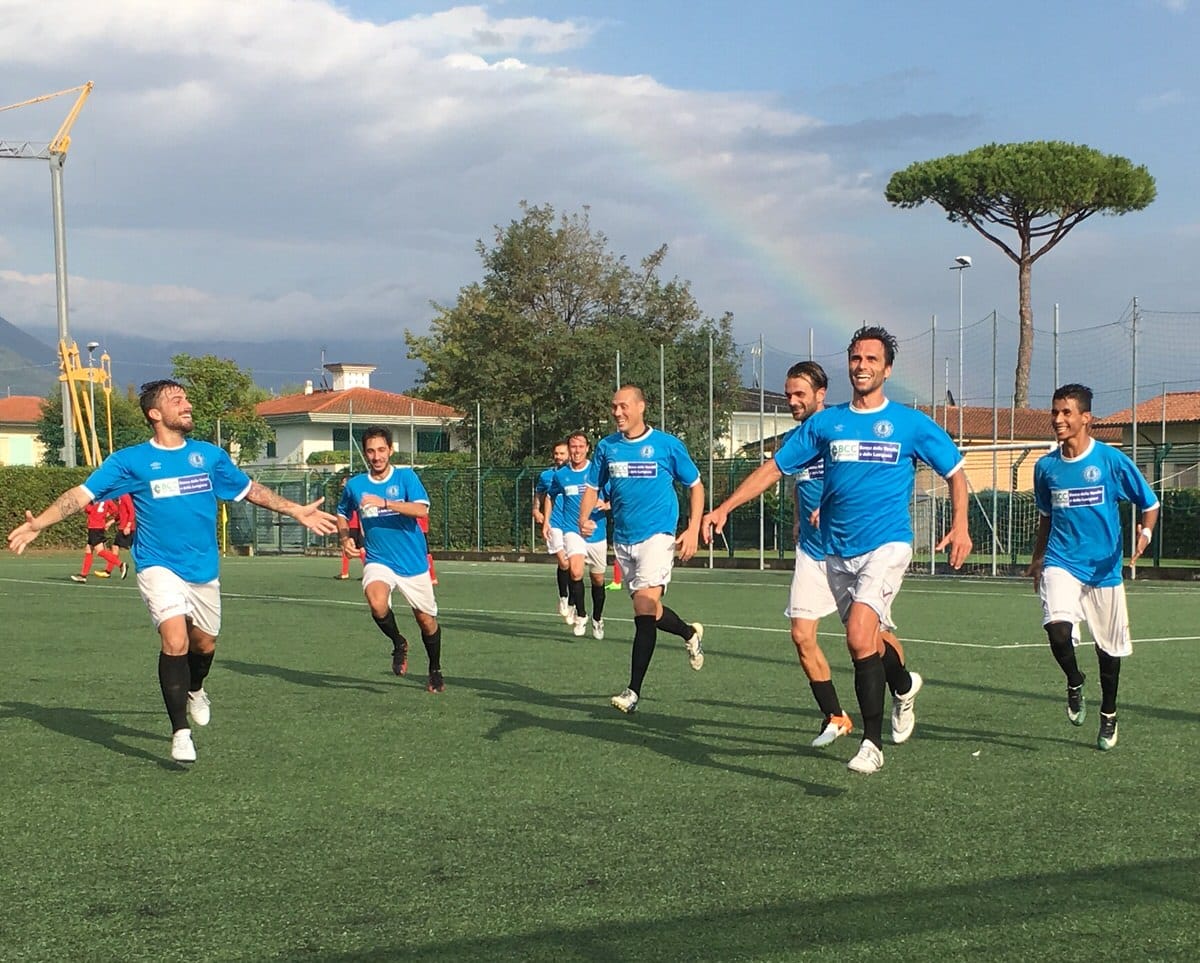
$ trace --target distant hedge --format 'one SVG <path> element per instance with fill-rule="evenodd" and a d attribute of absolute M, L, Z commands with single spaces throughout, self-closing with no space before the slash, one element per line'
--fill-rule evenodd
<path fill-rule="evenodd" d="M 88 468 L 38 467 L 0 467 L 0 527 L 5 535 L 24 520 L 24 511 L 29 510 L 37 514 L 50 505 L 63 492 L 83 482 L 92 471 Z M 31 548 L 77 548 L 86 544 L 86 515 L 81 511 L 75 516 L 44 530 Z"/>

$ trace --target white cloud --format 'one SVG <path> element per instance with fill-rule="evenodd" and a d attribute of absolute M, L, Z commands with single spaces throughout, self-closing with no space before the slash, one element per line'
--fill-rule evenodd
<path fill-rule="evenodd" d="M 1137 109 L 1141 112 L 1151 112 L 1181 105 L 1185 102 L 1185 97 L 1182 91 L 1178 89 L 1172 89 L 1158 93 L 1141 97 L 1137 102 Z"/>

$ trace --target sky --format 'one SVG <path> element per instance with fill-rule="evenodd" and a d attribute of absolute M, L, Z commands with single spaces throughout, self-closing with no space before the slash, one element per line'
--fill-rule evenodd
<path fill-rule="evenodd" d="M 597 2 L 519 0 L 464 7 L 446 3 L 194 0 L 170 5 L 152 0 L 0 0 L 0 106 L 93 80 L 96 86 L 74 126 L 65 172 L 71 334 L 80 341 L 139 335 L 139 356 L 114 360 L 114 374 L 156 363 L 155 342 L 270 342 L 326 346 L 329 360 L 378 363 L 377 385 L 401 391 L 413 382 L 403 331 L 426 332 L 434 308 L 482 275 L 475 242 L 520 216 L 520 201 L 580 212 L 633 262 L 666 243 L 665 275 L 688 280 L 705 315 L 730 313 L 752 377 L 760 363 L 750 350 L 762 339 L 764 382 L 778 389 L 788 363 L 810 353 L 839 365 L 849 334 L 863 321 L 884 324 L 902 339 L 893 384 L 919 401 L 958 385 L 959 292 L 961 282 L 967 403 L 991 403 L 992 311 L 996 313 L 1001 398 L 1011 391 L 1017 311 L 1016 268 L 996 247 L 932 207 L 896 210 L 882 196 L 890 175 L 908 164 L 996 142 L 1063 139 L 1129 158 L 1156 177 L 1159 198 L 1142 213 L 1088 219 L 1034 267 L 1035 353 L 1046 367 L 1055 304 L 1061 316 L 1060 380 L 1129 381 L 1121 338 L 1099 353 L 1089 329 L 1127 330 L 1135 296 L 1141 312 L 1140 381 L 1199 388 L 1189 330 L 1200 317 L 1200 229 L 1198 4 L 1190 0 L 978 4 L 843 2 Z M 0 159 L 0 316 L 47 341 L 57 335 L 47 162 Z M 0 114 L 0 141 L 48 141 L 71 106 L 72 95 Z M 302 381 L 312 369 L 256 370 L 260 384 Z M 949 270 L 959 254 L 974 259 L 966 273 Z"/>

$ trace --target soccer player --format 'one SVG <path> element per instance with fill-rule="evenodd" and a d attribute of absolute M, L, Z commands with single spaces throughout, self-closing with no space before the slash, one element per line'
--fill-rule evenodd
<path fill-rule="evenodd" d="M 399 631 L 391 604 L 392 593 L 398 590 L 411 608 L 422 637 L 429 661 L 427 692 L 444 693 L 445 685 L 441 664 L 441 632 L 426 551 L 426 541 L 417 521 L 429 513 L 429 495 L 411 467 L 391 465 L 392 435 L 387 428 L 372 425 L 364 433 L 361 446 L 368 471 L 347 479 L 337 510 L 337 525 L 345 552 L 353 545 L 349 531 L 349 518 L 356 509 L 361 517 L 366 553 L 362 579 L 363 590 L 375 623 L 393 644 L 392 669 L 397 676 L 407 675 L 408 641 Z"/>
<path fill-rule="evenodd" d="M 588 439 L 581 431 L 568 436 L 568 462 L 554 472 L 547 495 L 548 499 L 561 497 L 564 518 L 563 540 L 569 568 L 569 600 L 571 604 L 573 634 L 581 638 L 586 632 L 588 620 L 584 602 L 583 577 L 585 563 L 590 572 L 592 607 L 592 632 L 595 639 L 602 640 L 604 636 L 605 573 L 607 566 L 607 523 L 606 512 L 609 506 L 603 490 L 590 516 L 595 523 L 594 531 L 586 537 L 579 530 L 579 509 L 590 467 Z"/>
<path fill-rule="evenodd" d="M 106 545 L 108 540 L 107 529 L 112 524 L 116 514 L 116 502 L 100 499 L 87 504 L 84 508 L 87 518 L 87 547 L 84 554 L 80 572 L 70 576 L 71 580 L 80 583 L 86 582 L 97 554 L 106 561 L 106 568 L 95 573 L 97 578 L 109 579 L 114 568 L 121 564 L 118 555 L 107 550 Z M 125 577 L 126 572 L 122 564 L 121 578 Z"/>
<path fill-rule="evenodd" d="M 119 558 L 121 549 L 131 552 L 136 526 L 136 511 L 131 496 L 126 492 L 120 496 L 117 501 L 116 530 L 114 537 L 114 552 Z M 128 563 L 120 562 L 120 579 L 126 579 L 128 572 Z"/>
<path fill-rule="evenodd" d="M 887 669 L 880 651 L 880 630 L 892 630 L 891 606 L 911 558 L 913 534 L 909 506 L 918 459 L 929 465 L 949 482 L 952 511 L 952 526 L 935 549 L 950 548 L 949 564 L 958 569 L 971 550 L 967 525 L 967 487 L 960 454 L 948 434 L 924 413 L 888 401 L 883 388 L 895 362 L 896 339 L 882 327 L 864 326 L 854 334 L 848 349 L 848 371 L 853 398 L 849 404 L 827 408 L 807 419 L 775 452 L 773 469 L 764 463 L 743 486 L 762 473 L 795 474 L 816 457 L 823 456 L 825 473 L 819 518 L 828 582 L 842 620 L 855 671 L 855 686 L 865 738 L 847 767 L 867 775 L 882 768 L 882 719 Z M 923 680 L 901 667 L 892 714 L 893 742 L 905 742 L 915 725 L 914 702 Z M 720 532 L 723 519 L 716 518 L 713 527 Z"/>
<path fill-rule="evenodd" d="M 335 576 L 340 580 L 348 580 L 351 558 L 356 556 L 364 565 L 366 556 L 360 518 L 357 512 L 353 512 L 348 520 L 348 536 L 354 547 L 353 552 L 348 552 L 346 540 L 342 540 L 341 568 L 338 576 Z"/>
<path fill-rule="evenodd" d="M 622 567 L 625 586 L 632 596 L 635 628 L 629 686 L 611 699 L 612 706 L 628 714 L 637 710 L 645 676 L 655 648 L 659 628 L 683 639 L 691 668 L 698 671 L 704 664 L 701 623 L 686 623 L 661 601 L 671 577 L 675 553 L 686 563 L 696 552 L 704 503 L 704 490 L 697 467 L 680 439 L 645 424 L 645 397 L 640 387 L 624 385 L 614 394 L 611 407 L 617 431 L 598 442 L 580 503 L 578 524 L 585 539 L 594 533 L 598 524 L 591 517 L 603 488 L 608 485 L 616 556 Z M 689 489 L 689 520 L 683 532 L 676 536 L 680 510 L 674 483 L 678 482 Z"/>
<path fill-rule="evenodd" d="M 535 485 L 533 517 L 546 543 L 548 554 L 555 556 L 557 564 L 556 574 L 559 600 L 558 614 L 570 625 L 574 617 L 569 600 L 569 568 L 562 540 L 563 522 L 560 499 L 548 499 L 547 494 L 554 472 L 568 461 L 568 444 L 563 441 L 555 444 L 552 451 L 553 464 L 541 473 Z"/>
<path fill-rule="evenodd" d="M 320 510 L 322 499 L 304 506 L 283 498 L 246 476 L 220 447 L 187 438 L 193 427 L 192 408 L 183 386 L 169 379 L 143 384 L 139 403 L 154 436 L 149 441 L 114 452 L 80 485 L 68 490 L 38 516 L 27 510 L 24 522 L 7 535 L 10 549 L 20 554 L 45 528 L 80 511 L 87 503 L 130 493 L 140 522 L 133 548 L 138 588 L 160 635 L 159 682 L 172 729 L 171 757 L 178 762 L 194 762 L 196 753 L 188 718 L 198 727 L 209 724 L 212 706 L 203 686 L 211 666 L 221 622 L 217 528 L 218 499 L 248 502 L 292 517 L 317 534 L 326 535 L 337 531 L 334 516 Z"/>
<path fill-rule="evenodd" d="M 1044 625 L 1052 652 L 1067 680 L 1067 716 L 1072 725 L 1081 726 L 1085 720 L 1084 675 L 1078 668 L 1074 648 L 1074 625 L 1086 620 L 1092 635 L 1099 666 L 1101 701 L 1097 747 L 1104 752 L 1118 744 L 1117 693 L 1122 659 L 1133 652 L 1122 575 L 1122 537 L 1118 509 L 1119 500 L 1129 500 L 1140 508 L 1136 542 L 1131 558 L 1135 563 L 1150 544 L 1159 514 L 1159 501 L 1134 462 L 1123 453 L 1090 437 L 1092 391 L 1079 383 L 1060 386 L 1052 397 L 1051 424 L 1059 448 L 1041 457 L 1034 468 L 1034 493 L 1040 519 L 1029 572 L 1041 599 Z"/>

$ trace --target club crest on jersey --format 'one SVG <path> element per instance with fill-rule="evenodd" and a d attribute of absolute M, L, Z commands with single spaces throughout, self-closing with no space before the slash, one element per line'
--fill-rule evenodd
<path fill-rule="evenodd" d="M 881 438 L 889 438 L 894 432 L 894 425 L 889 421 L 884 419 L 875 423 L 873 427 L 873 432 L 876 437 Z"/>
<path fill-rule="evenodd" d="M 389 499 L 398 499 L 400 494 L 399 486 L 395 485 L 389 485 L 386 489 L 386 497 Z"/>
<path fill-rule="evenodd" d="M 648 444 L 641 447 L 639 453 L 641 457 L 649 459 L 654 457 L 654 447 Z"/>
<path fill-rule="evenodd" d="M 194 451 L 188 454 L 188 461 L 191 466 L 196 468 L 200 468 L 204 466 L 204 457 L 199 451 Z"/>
<path fill-rule="evenodd" d="M 1084 479 L 1093 484 L 1101 478 L 1101 472 L 1098 466 L 1090 465 L 1084 469 L 1083 474 Z"/>

